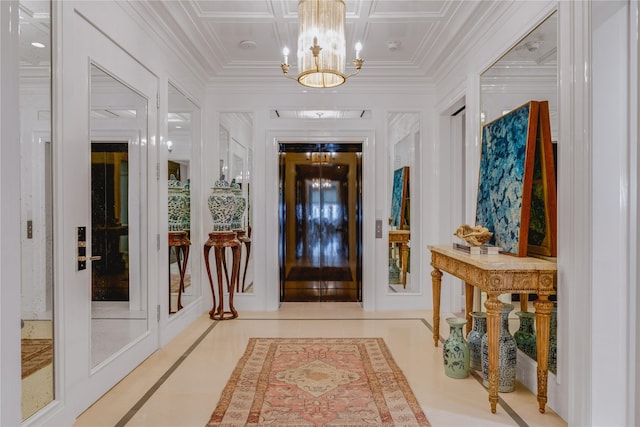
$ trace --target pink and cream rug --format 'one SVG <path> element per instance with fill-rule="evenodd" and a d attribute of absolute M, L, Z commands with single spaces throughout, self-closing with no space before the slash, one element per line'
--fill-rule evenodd
<path fill-rule="evenodd" d="M 233 371 L 207 427 L 230 426 L 361 426 L 365 425 L 386 426 L 430 426 L 402 372 L 395 363 L 382 338 L 251 338 L 244 354 Z"/>

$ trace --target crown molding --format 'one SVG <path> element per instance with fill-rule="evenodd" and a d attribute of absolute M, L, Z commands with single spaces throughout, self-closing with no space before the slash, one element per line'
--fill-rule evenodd
<path fill-rule="evenodd" d="M 150 6 L 148 2 L 129 0 L 127 1 L 116 2 L 121 8 L 139 24 L 140 28 L 148 34 L 153 39 L 159 39 L 162 45 L 166 46 L 168 55 L 173 55 L 179 59 L 199 80 L 204 81 L 208 79 L 210 74 L 207 69 L 203 66 L 203 62 L 198 61 L 189 48 L 177 39 L 169 36 L 166 30 L 163 30 L 167 25 L 162 17 L 157 13 L 155 8 Z"/>

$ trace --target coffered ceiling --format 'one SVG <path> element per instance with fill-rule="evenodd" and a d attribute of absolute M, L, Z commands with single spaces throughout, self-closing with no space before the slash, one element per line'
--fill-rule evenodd
<path fill-rule="evenodd" d="M 284 45 L 296 52 L 298 31 L 297 0 L 127 0 L 115 2 L 171 50 L 183 62 L 192 68 L 197 77 L 209 83 L 225 85 L 267 85 L 290 82 L 282 78 L 280 66 Z M 347 14 L 346 38 L 347 44 L 347 74 L 355 72 L 351 60 L 355 55 L 355 43 L 359 41 L 363 44 L 362 57 L 366 60 L 357 80 L 367 85 L 385 81 L 394 82 L 436 81 L 451 71 L 457 58 L 469 53 L 468 49 L 482 31 L 498 18 L 505 8 L 502 1 L 476 0 L 346 0 Z M 21 0 L 21 69 L 35 71 L 48 68 L 50 48 L 48 44 L 49 0 Z M 555 67 L 556 63 L 555 35 L 557 23 L 553 20 L 525 39 L 500 61 L 503 69 L 529 74 L 532 68 Z M 297 74 L 296 56 L 290 54 L 291 74 Z M 46 48 L 33 47 L 33 42 L 42 42 Z"/>
<path fill-rule="evenodd" d="M 197 73 L 212 82 L 220 79 L 239 80 L 250 78 L 270 79 L 281 78 L 282 47 L 287 46 L 295 53 L 297 46 L 297 0 L 221 0 L 137 1 L 132 0 L 124 4 L 150 27 L 186 61 L 192 61 Z M 348 59 L 355 57 L 354 45 L 359 40 L 363 45 L 362 56 L 365 62 L 359 78 L 432 78 L 445 66 L 461 44 L 491 13 L 498 2 L 486 1 L 443 0 L 346 0 L 347 14 L 346 37 Z M 292 72 L 296 72 L 295 55 L 291 55 Z M 347 73 L 354 71 L 349 59 Z"/>

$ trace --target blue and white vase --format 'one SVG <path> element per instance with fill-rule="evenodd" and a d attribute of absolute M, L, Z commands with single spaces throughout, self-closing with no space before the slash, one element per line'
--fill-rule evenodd
<path fill-rule="evenodd" d="M 190 193 L 190 179 L 187 179 L 187 183 L 183 186 L 183 191 L 185 195 L 185 200 L 183 214 L 183 230 L 190 230 L 190 204 L 191 200 Z"/>
<path fill-rule="evenodd" d="M 208 206 L 212 217 L 213 225 L 213 232 L 227 232 L 232 231 L 231 225 L 234 212 L 236 208 L 236 197 L 231 193 L 229 183 L 223 179 L 216 181 L 208 200 Z"/>
<path fill-rule="evenodd" d="M 443 354 L 445 373 L 448 377 L 459 379 L 467 377 L 469 372 L 469 347 L 463 336 L 462 327 L 467 323 L 466 319 L 454 317 L 445 319 L 450 326 L 450 333 L 443 346 Z"/>
<path fill-rule="evenodd" d="M 535 313 L 518 311 L 516 314 L 520 320 L 520 325 L 518 330 L 514 334 L 514 338 L 516 341 L 518 349 L 531 358 L 537 360 L 536 336 L 534 328 Z"/>
<path fill-rule="evenodd" d="M 501 324 L 498 342 L 499 342 L 498 367 L 499 376 L 498 387 L 498 392 L 512 392 L 515 388 L 516 375 L 517 347 L 516 341 L 509 331 L 508 322 L 509 314 L 515 307 L 511 304 L 503 304 L 501 315 Z M 488 387 L 488 334 L 484 334 L 482 341 L 482 363 L 483 383 L 485 387 Z"/>
<path fill-rule="evenodd" d="M 239 230 L 244 229 L 242 221 L 246 206 L 246 199 L 243 197 L 241 188 L 239 184 L 235 182 L 231 182 L 231 191 L 236 199 L 236 207 L 233 214 L 231 226 L 233 230 Z"/>
<path fill-rule="evenodd" d="M 557 305 L 554 305 L 550 317 L 550 326 L 548 364 L 548 370 L 557 375 Z"/>
<path fill-rule="evenodd" d="M 486 333 L 486 312 L 471 312 L 469 313 L 473 320 L 473 329 L 468 333 L 467 340 L 470 352 L 470 368 L 478 371 L 482 371 L 482 338 Z"/>
<path fill-rule="evenodd" d="M 169 231 L 180 231 L 184 230 L 184 217 L 186 201 L 184 189 L 181 182 L 172 174 L 168 182 L 168 221 Z"/>

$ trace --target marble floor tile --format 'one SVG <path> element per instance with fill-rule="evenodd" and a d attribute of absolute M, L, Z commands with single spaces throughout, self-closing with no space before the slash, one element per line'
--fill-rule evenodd
<path fill-rule="evenodd" d="M 187 329 L 166 346 L 152 355 L 79 417 L 75 426 L 88 427 L 123 425 L 132 426 L 191 426 L 204 427 L 211 416 L 225 385 L 251 337 L 382 337 L 402 370 L 432 426 L 567 426 L 566 422 L 549 408 L 545 414 L 538 414 L 536 396 L 519 384 L 513 393 L 500 393 L 501 401 L 495 414 L 491 414 L 486 390 L 474 375 L 460 381 L 445 376 L 442 360 L 442 346 L 434 347 L 430 326 L 431 311 L 375 312 L 364 312 L 358 303 L 284 303 L 278 312 L 242 312 L 238 319 L 213 323 L 205 313 Z M 163 381 L 158 381 L 184 354 L 191 344 L 204 334 L 204 338 L 179 364 L 175 370 Z M 136 404 L 150 390 L 154 390 L 140 406 Z M 445 337 L 448 333 L 441 325 L 442 333 Z M 134 406 L 139 407 L 136 411 L 129 412 Z"/>

